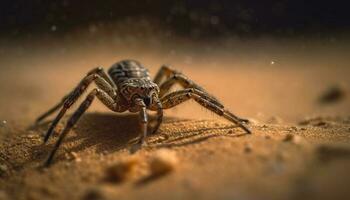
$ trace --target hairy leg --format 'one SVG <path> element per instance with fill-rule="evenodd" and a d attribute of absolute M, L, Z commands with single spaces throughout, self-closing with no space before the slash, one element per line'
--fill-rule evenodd
<path fill-rule="evenodd" d="M 115 99 L 116 95 L 116 92 L 112 86 L 110 86 L 108 82 L 100 76 L 96 74 L 90 74 L 85 77 L 80 83 L 70 94 L 67 98 L 65 98 L 64 102 L 61 109 L 59 113 L 53 121 L 50 126 L 45 136 L 44 141 L 44 142 L 48 142 L 47 141 L 55 128 L 68 109 L 74 104 L 92 82 L 95 81 L 96 85 L 107 93 L 111 98 Z"/>
<path fill-rule="evenodd" d="M 177 83 L 181 85 L 184 88 L 195 88 L 204 92 L 207 93 L 204 89 L 186 76 L 180 73 L 174 73 L 174 74 L 164 81 L 160 86 L 160 97 L 164 96 L 170 89 L 173 86 Z M 212 97 L 212 98 L 216 99 L 213 97 Z"/>
<path fill-rule="evenodd" d="M 147 136 L 147 132 L 148 118 L 146 110 L 146 107 L 143 107 L 139 114 L 139 117 L 141 129 L 140 144 L 140 145 L 144 144 L 145 140 Z"/>
<path fill-rule="evenodd" d="M 208 93 L 208 92 L 196 83 L 183 74 L 167 66 L 163 66 L 158 73 L 156 77 L 161 77 L 163 74 L 162 78 L 166 77 L 166 81 L 165 79 L 160 85 L 160 92 L 159 96 L 162 97 L 171 89 L 171 87 L 177 83 L 181 85 L 184 88 L 193 88 L 197 90 L 197 93 L 201 93 L 200 95 L 208 101 L 218 106 L 219 107 L 224 108 L 223 104 L 213 95 Z M 231 113 L 229 114 L 231 115 L 237 119 L 242 122 L 247 123 L 249 122 L 249 120 L 237 117 Z"/>
<path fill-rule="evenodd" d="M 215 101 L 215 102 L 218 106 L 223 107 L 219 100 L 212 95 L 208 93 L 205 89 L 196 83 L 180 72 L 173 69 L 167 66 L 162 66 L 162 67 L 159 71 L 155 79 L 162 79 L 158 77 L 161 77 L 166 79 L 161 83 L 156 83 L 159 84 L 160 90 L 159 97 L 163 97 L 166 93 L 168 93 L 172 86 L 174 86 L 176 83 L 181 85 L 184 89 L 189 88 L 194 88 L 200 91 L 205 94 L 209 101 Z"/>
<path fill-rule="evenodd" d="M 156 125 L 154 126 L 152 131 L 151 134 L 153 134 L 157 132 L 162 122 L 163 118 L 163 110 L 161 102 L 158 100 L 156 108 L 151 108 L 151 110 L 156 110 L 157 112 L 157 118 Z"/>
<path fill-rule="evenodd" d="M 89 107 L 95 98 L 97 95 L 97 97 L 101 102 L 112 110 L 117 111 L 121 108 L 120 107 L 106 92 L 100 89 L 95 88 L 90 92 L 86 98 L 81 104 L 68 121 L 64 129 L 60 135 L 59 138 L 55 144 L 55 145 L 50 154 L 46 162 L 45 161 L 45 166 L 46 166 L 50 165 L 55 154 L 64 139 L 69 132 L 72 128 L 78 121 L 82 115 Z"/>
<path fill-rule="evenodd" d="M 233 114 L 229 111 L 206 99 L 208 99 L 208 98 L 205 93 L 200 93 L 197 89 L 193 88 L 188 88 L 190 89 L 186 89 L 179 91 L 174 92 L 167 95 L 162 98 L 161 99 L 164 110 L 165 109 L 171 108 L 190 99 L 193 99 L 201 105 L 206 108 L 234 123 L 238 125 L 241 128 L 248 133 L 252 133 L 251 132 L 248 127 L 247 127 L 242 123 L 241 118 L 238 117 Z"/>
<path fill-rule="evenodd" d="M 96 74 L 100 75 L 103 78 L 107 81 L 110 85 L 111 86 L 115 88 L 116 88 L 116 85 L 115 84 L 109 76 L 104 70 L 102 67 L 98 67 L 96 68 L 95 68 L 87 73 L 87 75 Z"/>
<path fill-rule="evenodd" d="M 160 85 L 161 84 L 163 79 L 167 79 L 168 78 L 172 75 L 176 73 L 181 73 L 172 69 L 168 66 L 167 65 L 163 65 L 159 70 L 156 75 L 153 81 L 155 83 L 158 85 Z"/>
<path fill-rule="evenodd" d="M 37 124 L 52 114 L 64 105 L 68 98 L 74 94 L 79 95 L 80 92 L 80 94 L 85 91 L 86 87 L 92 82 L 91 80 L 95 75 L 99 75 L 100 77 L 104 79 L 104 80 L 103 82 L 102 80 L 100 85 L 105 85 L 104 88 L 117 88 L 114 85 L 113 81 L 111 81 L 109 77 L 105 72 L 102 67 L 98 67 L 87 73 L 87 74 L 74 90 L 67 95 L 57 104 L 37 118 L 35 124 Z M 112 97 L 115 93 L 116 92 L 109 89 L 105 90 L 110 92 L 108 92 Z M 78 91 L 83 90 L 82 92 Z"/>

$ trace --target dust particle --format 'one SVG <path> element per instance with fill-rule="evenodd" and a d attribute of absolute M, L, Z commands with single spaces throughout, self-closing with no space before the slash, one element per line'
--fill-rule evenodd
<path fill-rule="evenodd" d="M 2 120 L 0 124 L 0 127 L 5 127 L 7 123 L 7 121 L 6 120 Z"/>
<path fill-rule="evenodd" d="M 2 120 L 0 123 L 0 134 L 4 132 L 5 133 L 6 133 L 8 129 L 7 125 L 7 121 L 6 120 Z"/>

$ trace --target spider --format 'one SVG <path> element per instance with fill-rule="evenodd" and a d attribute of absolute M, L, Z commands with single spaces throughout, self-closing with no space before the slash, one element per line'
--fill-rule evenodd
<path fill-rule="evenodd" d="M 88 72 L 78 85 L 56 105 L 36 119 L 36 125 L 59 109 L 60 111 L 49 127 L 44 138 L 44 143 L 46 143 L 57 125 L 66 112 L 78 99 L 87 89 L 90 84 L 94 82 L 97 87 L 92 90 L 70 118 L 55 144 L 46 161 L 45 166 L 50 165 L 56 152 L 60 146 L 63 140 L 82 115 L 89 107 L 96 97 L 107 107 L 112 111 L 121 113 L 127 110 L 132 113 L 139 112 L 141 131 L 138 143 L 141 147 L 145 143 L 145 139 L 147 135 L 148 118 L 146 110 L 157 111 L 157 122 L 153 129 L 151 134 L 155 133 L 159 128 L 162 122 L 163 114 L 163 109 L 168 109 L 173 107 L 190 99 L 194 100 L 201 105 L 219 115 L 236 124 L 246 132 L 250 134 L 251 132 L 245 125 L 249 120 L 240 118 L 225 109 L 223 105 L 213 96 L 208 93 L 204 89 L 181 73 L 167 66 L 162 66 L 152 82 L 148 70 L 135 60 L 123 60 L 111 66 L 107 74 L 102 67 L 98 67 Z M 177 83 L 185 89 L 169 93 L 170 88 Z"/>

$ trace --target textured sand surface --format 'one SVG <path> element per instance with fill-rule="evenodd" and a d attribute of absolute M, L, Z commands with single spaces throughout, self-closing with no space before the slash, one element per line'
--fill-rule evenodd
<path fill-rule="evenodd" d="M 37 39 L 15 42 L 1 41 L 0 106 L 0 199 L 200 199 L 349 199 L 350 135 L 349 58 L 345 53 L 349 46 L 343 43 L 334 43 L 261 40 L 250 42 L 240 42 L 228 41 L 215 44 L 190 44 L 183 40 L 161 43 L 154 39 L 116 42 L 94 40 L 87 36 L 76 40 L 68 39 L 57 40 Z M 130 114 L 116 114 L 109 111 L 96 101 L 71 132 L 58 152 L 53 166 L 45 170 L 40 167 L 52 147 L 70 114 L 58 125 L 54 136 L 47 145 L 42 145 L 42 136 L 50 125 L 50 120 L 37 127 L 30 127 L 35 118 L 55 103 L 81 80 L 87 71 L 98 65 L 108 66 L 124 58 L 136 58 L 148 67 L 153 75 L 162 63 L 168 63 L 181 70 L 219 98 L 233 113 L 251 120 L 252 135 L 247 135 L 235 126 L 200 107 L 194 101 L 165 112 L 165 119 L 158 133 L 148 138 L 148 146 L 132 155 L 129 151 L 132 141 L 139 135 L 137 116 Z M 154 177 L 150 176 L 149 164 L 156 152 L 162 149 L 167 149 L 174 153 L 178 160 L 173 172 Z M 132 178 L 117 183 L 106 181 L 107 169 L 117 163 L 132 156 L 138 159 L 138 170 Z M 325 105 L 317 103 L 317 97 L 334 84 L 339 85 L 345 97 L 338 102 Z"/>

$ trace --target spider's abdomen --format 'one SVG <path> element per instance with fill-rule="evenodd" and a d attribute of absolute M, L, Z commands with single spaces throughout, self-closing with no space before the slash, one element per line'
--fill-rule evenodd
<path fill-rule="evenodd" d="M 111 67 L 108 72 L 108 73 L 114 82 L 118 85 L 126 80 L 135 78 L 140 79 L 147 79 L 151 80 L 148 70 L 144 67 L 138 62 L 134 60 L 123 60 L 111 66 Z"/>

